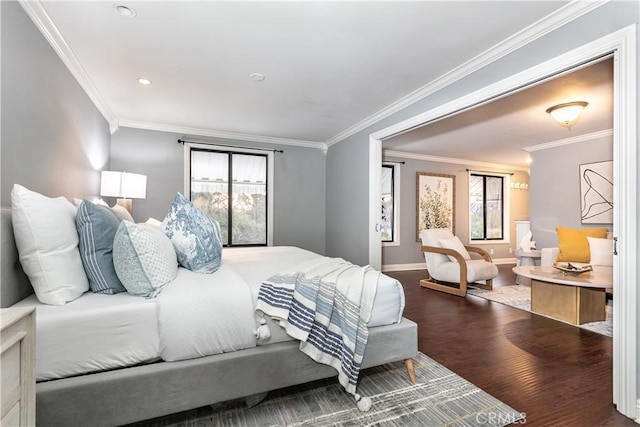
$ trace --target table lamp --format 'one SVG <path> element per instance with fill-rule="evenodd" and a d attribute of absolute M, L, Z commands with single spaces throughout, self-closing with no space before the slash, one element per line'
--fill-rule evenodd
<path fill-rule="evenodd" d="M 132 173 L 112 171 L 101 171 L 101 196 L 117 198 L 117 204 L 126 208 L 131 214 L 132 206 L 132 199 L 137 198 L 142 199 L 146 198 L 146 186 L 147 178 L 145 175 Z"/>

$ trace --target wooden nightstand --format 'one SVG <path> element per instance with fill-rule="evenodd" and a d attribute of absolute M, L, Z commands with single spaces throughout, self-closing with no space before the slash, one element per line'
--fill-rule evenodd
<path fill-rule="evenodd" d="M 8 308 L 0 310 L 0 375 L 1 381 L 0 392 L 1 396 L 0 407 L 0 425 L 5 426 L 35 426 L 35 310 L 32 306 L 23 308 Z"/>

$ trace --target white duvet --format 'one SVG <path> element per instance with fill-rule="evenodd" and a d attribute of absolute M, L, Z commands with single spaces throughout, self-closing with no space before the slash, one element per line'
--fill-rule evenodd
<path fill-rule="evenodd" d="M 177 277 L 163 289 L 156 299 L 160 345 L 160 357 L 166 361 L 174 361 L 239 350 L 255 346 L 255 316 L 251 291 L 245 280 L 227 265 L 223 264 L 214 274 L 195 273 L 183 268 L 179 268 Z"/>
<path fill-rule="evenodd" d="M 38 381 L 60 378 L 144 363 L 159 359 L 159 339 L 155 300 L 123 293 L 111 295 L 86 292 L 83 296 L 62 306 L 56 306 L 39 303 L 34 293 L 13 306 L 26 307 L 32 306 L 36 308 L 36 377 Z"/>

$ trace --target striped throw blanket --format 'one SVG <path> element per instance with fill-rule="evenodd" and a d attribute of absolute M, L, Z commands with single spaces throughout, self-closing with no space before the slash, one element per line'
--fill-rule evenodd
<path fill-rule="evenodd" d="M 299 349 L 317 362 L 333 366 L 337 371 L 340 384 L 359 401 L 360 397 L 356 393 L 356 386 L 362 361 L 368 338 L 367 324 L 370 318 L 380 273 L 369 267 L 356 266 L 342 259 L 322 257 L 324 258 L 302 264 L 289 271 L 274 275 L 262 284 L 259 292 L 256 310 L 259 315 L 268 315 L 287 331 L 288 335 L 300 341 Z"/>

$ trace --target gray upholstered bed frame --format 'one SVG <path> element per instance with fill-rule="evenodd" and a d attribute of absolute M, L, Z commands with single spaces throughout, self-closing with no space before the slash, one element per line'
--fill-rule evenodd
<path fill-rule="evenodd" d="M 38 426 L 121 425 L 165 415 L 315 380 L 335 376 L 335 369 L 314 362 L 298 350 L 298 343 L 291 341 L 189 360 L 174 362 L 162 362 L 37 383 L 36 389 L 36 416 Z M 399 324 L 371 328 L 363 364 L 364 368 L 401 360 L 409 360 L 417 355 L 417 324 L 404 318 Z M 20 265 L 13 235 L 9 209 L 2 208 L 0 236 L 1 279 L 0 306 L 6 308 L 34 292 Z"/>

